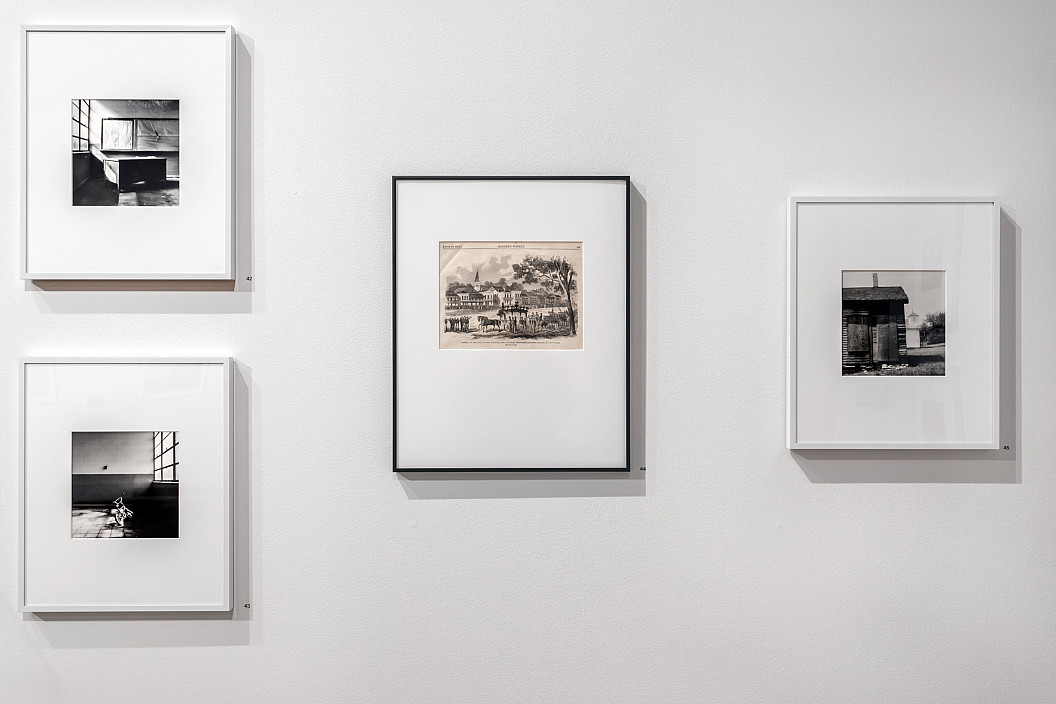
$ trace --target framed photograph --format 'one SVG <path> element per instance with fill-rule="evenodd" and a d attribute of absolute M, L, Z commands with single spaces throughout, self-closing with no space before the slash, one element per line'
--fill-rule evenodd
<path fill-rule="evenodd" d="M 394 295 L 394 471 L 440 471 L 629 470 L 630 278 L 630 177 L 395 177 L 393 181 Z"/>
<path fill-rule="evenodd" d="M 230 358 L 127 360 L 97 359 L 31 359 L 21 362 L 20 575 L 19 587 L 20 609 L 27 612 L 224 611 L 232 609 L 231 362 Z"/>
<path fill-rule="evenodd" d="M 26 26 L 22 33 L 22 279 L 150 280 L 233 279 L 233 28 L 201 27 Z"/>
<path fill-rule="evenodd" d="M 853 198 L 791 198 L 789 204 L 788 277 L 788 371 L 787 444 L 790 449 L 996 449 L 999 445 L 999 202 L 992 198 L 871 199 Z"/>

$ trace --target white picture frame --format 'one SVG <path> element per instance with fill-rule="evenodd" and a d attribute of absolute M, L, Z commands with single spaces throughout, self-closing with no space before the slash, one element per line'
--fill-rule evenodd
<path fill-rule="evenodd" d="M 995 449 L 999 448 L 1000 204 L 996 198 L 976 197 L 898 198 L 791 197 L 788 204 L 787 387 L 787 447 L 791 450 L 836 449 L 861 450 L 888 449 Z M 920 323 L 915 333 L 919 349 L 912 349 L 914 297 L 930 325 L 922 334 Z M 889 316 L 869 314 L 862 306 L 888 305 Z M 902 281 L 932 281 L 926 294 L 917 284 L 898 285 Z M 880 301 L 891 297 L 885 291 L 896 291 L 898 300 Z"/>
<path fill-rule="evenodd" d="M 20 361 L 19 496 L 19 609 L 23 612 L 230 612 L 233 598 L 232 457 L 232 360 L 228 358 L 35 358 Z"/>
<path fill-rule="evenodd" d="M 630 471 L 630 177 L 407 177 L 393 178 L 394 407 L 393 412 L 393 471 Z M 575 296 L 546 300 L 548 291 L 560 293 L 561 288 L 528 276 L 521 282 L 512 265 L 532 256 L 562 260 L 576 269 Z M 478 285 L 495 301 L 467 314 L 445 312 L 445 290 L 453 284 L 468 291 Z M 485 264 L 479 284 L 454 280 L 478 264 Z M 448 333 L 448 318 L 465 318 L 464 328 Z M 482 318 L 505 319 L 505 324 L 489 328 Z M 452 246 L 464 259 L 451 260 Z"/>
<path fill-rule="evenodd" d="M 21 278 L 28 280 L 234 280 L 234 29 L 229 26 L 75 26 L 31 25 L 21 28 Z M 104 137 L 104 124 L 128 138 Z M 165 61 L 144 60 L 151 55 L 165 55 Z"/>

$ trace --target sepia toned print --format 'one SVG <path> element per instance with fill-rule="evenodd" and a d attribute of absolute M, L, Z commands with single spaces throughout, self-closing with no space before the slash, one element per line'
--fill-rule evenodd
<path fill-rule="evenodd" d="M 577 350 L 583 348 L 581 310 L 582 242 L 501 242 L 441 242 L 439 246 L 439 336 L 441 349 L 496 349 Z"/>

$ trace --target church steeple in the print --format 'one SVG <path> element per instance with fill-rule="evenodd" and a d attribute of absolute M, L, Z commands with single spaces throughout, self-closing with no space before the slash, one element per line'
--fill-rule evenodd
<path fill-rule="evenodd" d="M 481 290 L 481 286 L 479 276 L 479 268 L 476 272 L 473 284 L 473 289 L 479 292 Z"/>

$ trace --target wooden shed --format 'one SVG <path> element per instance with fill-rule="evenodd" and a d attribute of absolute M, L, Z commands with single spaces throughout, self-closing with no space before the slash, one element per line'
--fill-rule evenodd
<path fill-rule="evenodd" d="M 908 362 L 907 349 L 905 306 L 908 302 L 908 296 L 901 286 L 877 286 L 877 274 L 873 274 L 873 287 L 844 287 L 842 297 L 842 365 L 844 369 L 878 366 L 884 364 L 904 364 Z"/>

